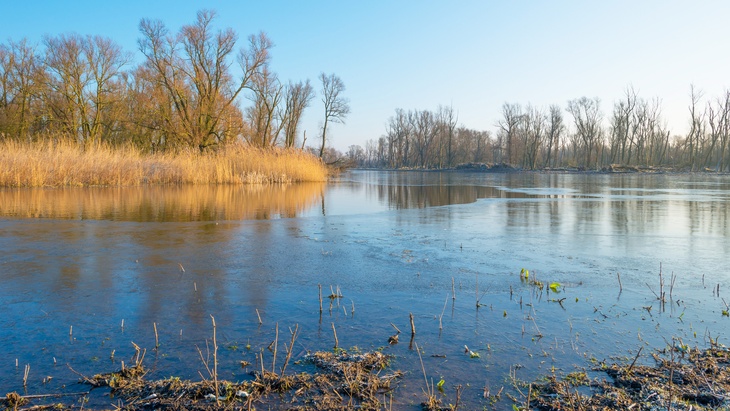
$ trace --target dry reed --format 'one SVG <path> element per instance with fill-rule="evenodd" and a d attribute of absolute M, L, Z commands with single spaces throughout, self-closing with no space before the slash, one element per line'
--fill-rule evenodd
<path fill-rule="evenodd" d="M 285 183 L 309 181 L 325 181 L 327 174 L 326 166 L 317 158 L 300 150 L 292 149 L 259 149 L 239 144 L 232 144 L 217 151 L 203 154 L 195 151 L 184 151 L 176 153 L 146 154 L 133 147 L 116 148 L 106 145 L 82 147 L 62 140 L 58 142 L 21 143 L 9 141 L 0 142 L 0 186 L 13 187 L 88 186 L 133 186 L 145 184 L 252 184 Z"/>

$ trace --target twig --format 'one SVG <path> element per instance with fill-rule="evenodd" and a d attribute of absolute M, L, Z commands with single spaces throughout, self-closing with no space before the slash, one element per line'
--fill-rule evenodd
<path fill-rule="evenodd" d="M 447 295 L 443 309 L 441 314 L 439 317 L 439 329 L 441 332 L 442 328 L 442 318 L 444 314 L 446 306 L 447 306 L 448 299 L 448 295 Z"/>
<path fill-rule="evenodd" d="M 156 324 L 157 323 L 153 322 L 153 326 L 155 337 L 155 349 L 158 349 L 159 347 L 158 333 L 157 329 Z"/>
<path fill-rule="evenodd" d="M 412 338 L 416 334 L 414 322 L 414 318 L 412 313 L 409 313 L 411 329 L 412 333 Z"/>
<path fill-rule="evenodd" d="M 418 354 L 420 363 L 421 365 L 425 383 L 428 391 L 428 395 L 430 396 L 432 395 L 425 369 L 420 350 L 417 344 L 416 342 L 415 347 Z"/>
<path fill-rule="evenodd" d="M 475 294 L 476 302 L 476 308 L 478 309 L 480 305 L 479 302 L 479 291 L 478 278 L 478 274 L 476 274 L 476 290 Z"/>
<path fill-rule="evenodd" d="M 617 272 L 617 276 L 620 289 L 620 294 L 622 291 L 622 284 L 621 280 L 620 273 Z"/>
<path fill-rule="evenodd" d="M 278 340 L 279 332 L 278 321 L 275 325 L 275 336 L 273 352 L 272 369 L 272 373 L 275 373 L 275 367 L 277 355 L 278 345 Z"/>
<path fill-rule="evenodd" d="M 335 345 L 334 343 L 334 348 L 337 349 L 339 344 L 338 342 L 337 333 L 336 335 L 336 330 L 334 322 L 331 322 L 333 331 L 334 339 Z"/>
<path fill-rule="evenodd" d="M 282 367 L 280 379 L 284 376 L 285 371 L 291 358 L 292 353 L 294 344 L 298 335 L 298 323 L 295 327 L 294 331 L 291 331 L 291 340 L 288 348 L 287 349 L 287 353 L 283 367 Z"/>
<path fill-rule="evenodd" d="M 76 396 L 80 396 L 87 395 L 91 392 L 89 391 L 85 392 L 63 393 L 41 394 L 28 395 L 20 396 L 20 398 L 27 399 L 32 399 L 49 398 L 53 397 Z"/>
<path fill-rule="evenodd" d="M 216 405 L 220 405 L 219 398 L 218 400 L 219 395 L 219 391 L 217 375 L 217 348 L 218 350 L 216 335 L 216 325 L 214 317 L 211 315 L 213 331 L 213 359 L 214 363 L 213 366 L 213 374 L 215 391 L 216 401 Z"/>
<path fill-rule="evenodd" d="M 260 326 L 262 323 L 262 322 L 259 311 L 257 310 L 259 309 L 255 309 L 258 319 L 259 323 Z"/>
<path fill-rule="evenodd" d="M 637 353 L 633 361 L 629 367 L 626 372 L 627 374 L 631 372 L 631 370 L 635 364 L 639 357 L 643 349 L 643 347 L 642 345 Z"/>

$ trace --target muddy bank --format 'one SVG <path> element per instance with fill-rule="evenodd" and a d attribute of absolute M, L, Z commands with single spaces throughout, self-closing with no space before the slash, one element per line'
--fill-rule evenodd
<path fill-rule="evenodd" d="M 85 392 L 67 394 L 20 395 L 16 391 L 6 394 L 3 405 L 8 409 L 21 409 L 25 410 L 82 408 L 86 398 L 95 390 L 105 390 L 110 405 L 119 410 L 170 409 L 209 410 L 227 409 L 332 410 L 384 410 L 400 409 L 405 403 L 429 411 L 469 409 L 460 402 L 464 387 L 459 385 L 445 394 L 443 381 L 428 381 L 425 370 L 422 394 L 414 401 L 398 389 L 404 371 L 391 368 L 391 357 L 379 351 L 366 352 L 338 349 L 308 353 L 294 360 L 298 364 L 309 365 L 309 372 L 286 372 L 292 358 L 288 347 L 284 363 L 277 369 L 275 359 L 266 364 L 244 365 L 259 368 L 250 372 L 251 379 L 240 382 L 219 380 L 213 364 L 203 357 L 208 373 L 199 381 L 180 380 L 177 376 L 155 381 L 147 379 L 143 352 L 138 352 L 133 365 L 116 371 L 87 377 L 79 374 Z M 648 410 L 663 409 L 686 410 L 716 410 L 730 405 L 730 350 L 715 343 L 708 349 L 689 348 L 677 339 L 666 348 L 647 354 L 655 362 L 650 365 L 637 364 L 642 350 L 631 360 L 620 363 L 598 363 L 591 368 L 593 379 L 583 370 L 561 375 L 552 373 L 532 383 L 512 378 L 507 386 L 492 394 L 486 386 L 483 391 L 483 408 L 487 409 L 546 410 Z M 473 381 L 473 386 L 479 386 L 479 381 Z M 420 370 L 407 370 L 416 374 Z"/>

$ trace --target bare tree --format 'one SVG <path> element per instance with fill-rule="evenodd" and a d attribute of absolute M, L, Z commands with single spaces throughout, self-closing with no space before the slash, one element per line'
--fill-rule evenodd
<path fill-rule="evenodd" d="M 582 146 L 584 157 L 583 165 L 587 167 L 598 162 L 598 152 L 601 141 L 602 133 L 601 124 L 602 115 L 600 111 L 600 102 L 599 98 L 589 99 L 586 96 L 581 98 L 569 101 L 567 110 L 573 117 L 576 132 L 577 140 Z M 594 157 L 592 152 L 596 149 L 595 162 L 592 161 Z"/>
<path fill-rule="evenodd" d="M 502 107 L 502 112 L 503 118 L 499 120 L 498 125 L 502 131 L 505 142 L 507 155 L 506 163 L 513 164 L 514 150 L 515 141 L 517 137 L 519 124 L 521 116 L 521 108 L 519 104 L 514 104 L 504 103 Z"/>
<path fill-rule="evenodd" d="M 171 36 L 162 22 L 143 19 L 140 24 L 142 37 L 139 41 L 140 50 L 147 58 L 146 65 L 154 75 L 154 80 L 166 94 L 167 100 L 172 103 L 172 117 L 166 120 L 166 126 L 171 133 L 181 135 L 188 145 L 203 150 L 210 146 L 227 140 L 234 132 L 224 126 L 226 116 L 231 114 L 231 109 L 243 89 L 250 86 L 251 79 L 260 73 L 269 60 L 269 50 L 273 45 L 264 33 L 249 37 L 249 47 L 239 50 L 238 59 L 241 75 L 235 81 L 230 70 L 230 57 L 237 41 L 237 34 L 231 28 L 215 32 L 213 28 L 215 12 L 204 10 L 198 13 L 195 23 L 183 27 L 177 35 Z"/>
<path fill-rule="evenodd" d="M 440 136 L 440 146 L 443 150 L 440 150 L 440 159 L 445 161 L 445 165 L 451 168 L 454 164 L 456 149 L 454 140 L 458 120 L 458 116 L 455 112 L 452 106 L 443 106 L 439 105 L 437 112 L 437 116 L 438 129 Z"/>
<path fill-rule="evenodd" d="M 546 115 L 540 110 L 530 105 L 528 105 L 522 118 L 521 124 L 524 141 L 524 151 L 523 166 L 532 169 L 536 169 L 539 152 L 545 136 L 545 123 L 547 122 Z"/>
<path fill-rule="evenodd" d="M 29 44 L 26 39 L 16 42 L 10 41 L 8 45 L 0 45 L 0 133 L 4 134 L 6 138 L 14 138 L 20 140 L 29 138 L 34 117 L 40 113 L 33 113 L 33 107 L 38 99 L 39 90 L 42 86 L 44 71 L 41 58 L 37 54 L 35 47 Z"/>
<path fill-rule="evenodd" d="M 329 123 L 344 123 L 347 115 L 350 112 L 349 101 L 340 94 L 345 91 L 345 86 L 341 79 L 333 73 L 328 75 L 322 72 L 319 77 L 322 85 L 321 94 L 322 92 L 322 100 L 324 104 L 324 121 L 322 129 L 322 143 L 319 155 L 321 159 L 324 155 L 327 137 L 327 128 Z"/>
<path fill-rule="evenodd" d="M 285 91 L 285 103 L 286 107 L 285 112 L 284 122 L 285 147 L 293 147 L 296 140 L 300 121 L 304 111 L 309 105 L 314 96 L 314 91 L 308 79 L 307 82 L 289 83 Z"/>
<path fill-rule="evenodd" d="M 251 127 L 251 134 L 248 138 L 249 142 L 253 145 L 264 148 L 275 145 L 279 134 L 284 125 L 284 110 L 280 105 L 282 99 L 284 94 L 284 88 L 279 81 L 277 75 L 264 66 L 259 74 L 253 77 L 250 88 L 254 92 L 251 98 L 254 104 L 246 110 L 248 120 Z"/>
<path fill-rule="evenodd" d="M 561 139 L 565 129 L 561 108 L 557 105 L 551 105 L 549 109 L 549 115 L 546 139 L 546 154 L 544 166 L 549 167 L 555 165 Z"/>
<path fill-rule="evenodd" d="M 690 92 L 691 102 L 689 107 L 691 128 L 687 137 L 687 150 L 689 158 L 690 171 L 696 171 L 699 167 L 698 160 L 701 142 L 704 138 L 706 125 L 705 114 L 704 112 L 699 112 L 698 104 L 702 96 L 702 92 L 696 90 L 693 84 L 690 87 Z"/>

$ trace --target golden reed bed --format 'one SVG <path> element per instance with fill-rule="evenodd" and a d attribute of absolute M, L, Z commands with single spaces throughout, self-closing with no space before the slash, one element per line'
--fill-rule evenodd
<path fill-rule="evenodd" d="M 327 177 L 327 168 L 317 157 L 298 149 L 260 149 L 238 144 L 229 145 L 215 152 L 201 154 L 195 151 L 158 154 L 146 154 L 132 147 L 118 148 L 102 145 L 82 148 L 73 143 L 56 142 L 28 143 L 0 142 L 0 186 L 11 187 L 96 186 L 134 186 L 144 184 L 256 184 L 325 181 Z"/>

